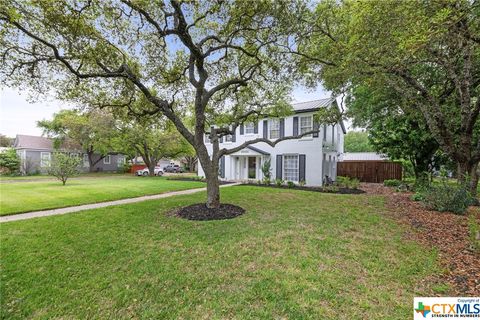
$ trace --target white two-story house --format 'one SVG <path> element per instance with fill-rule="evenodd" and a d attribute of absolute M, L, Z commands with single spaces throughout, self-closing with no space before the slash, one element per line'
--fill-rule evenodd
<path fill-rule="evenodd" d="M 262 166 L 269 158 L 271 163 L 270 167 L 272 180 L 279 179 L 286 181 L 292 181 L 296 183 L 304 181 L 307 186 L 321 186 L 326 176 L 335 181 L 336 176 L 336 165 L 343 151 L 345 128 L 343 122 L 332 125 L 325 125 L 314 123 L 313 114 L 320 109 L 333 106 L 339 108 L 335 98 L 323 99 L 293 104 L 294 114 L 284 118 L 263 119 L 256 123 L 249 123 L 238 127 L 234 135 L 226 137 L 220 140 L 220 147 L 229 149 L 237 146 L 246 141 L 261 137 L 273 140 L 287 136 L 294 136 L 318 129 L 319 132 L 296 139 L 283 141 L 272 147 L 264 142 L 253 144 L 238 152 L 220 158 L 220 178 L 226 180 L 263 180 Z M 212 155 L 212 147 L 206 135 L 206 143 L 208 151 Z M 205 176 L 203 169 L 199 163 L 198 176 Z"/>

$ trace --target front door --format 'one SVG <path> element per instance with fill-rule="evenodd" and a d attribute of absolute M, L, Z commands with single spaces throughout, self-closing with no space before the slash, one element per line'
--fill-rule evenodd
<path fill-rule="evenodd" d="M 256 157 L 248 157 L 248 179 L 256 179 Z"/>

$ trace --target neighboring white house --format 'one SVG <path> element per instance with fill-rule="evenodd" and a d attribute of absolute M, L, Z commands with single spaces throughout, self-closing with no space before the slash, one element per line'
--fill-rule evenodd
<path fill-rule="evenodd" d="M 273 140 L 286 136 L 298 135 L 319 128 L 319 132 L 309 136 L 305 136 L 299 139 L 282 141 L 273 148 L 264 142 L 257 143 L 233 154 L 222 157 L 220 161 L 220 178 L 227 180 L 262 180 L 263 176 L 261 168 L 264 162 L 270 158 L 272 179 L 279 179 L 296 182 L 303 181 L 310 186 L 321 186 L 326 175 L 335 181 L 338 158 L 343 152 L 345 128 L 343 122 L 333 125 L 321 125 L 313 122 L 313 114 L 321 108 L 332 106 L 339 108 L 335 98 L 323 99 L 293 104 L 294 114 L 284 118 L 262 119 L 257 124 L 251 123 L 238 127 L 234 135 L 221 140 L 220 148 L 233 148 L 246 141 L 261 137 Z M 205 137 L 208 151 L 212 155 L 212 146 Z M 198 176 L 205 176 L 203 169 L 199 163 Z"/>

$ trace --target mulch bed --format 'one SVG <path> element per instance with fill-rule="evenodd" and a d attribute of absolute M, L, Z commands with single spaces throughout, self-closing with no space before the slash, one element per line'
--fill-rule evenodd
<path fill-rule="evenodd" d="M 216 220 L 231 219 L 239 216 L 245 214 L 245 209 L 235 205 L 229 204 L 221 204 L 219 208 L 213 209 L 208 208 L 204 203 L 200 203 L 180 208 L 173 213 L 175 216 L 190 220 L 204 221 L 211 220 Z"/>
<path fill-rule="evenodd" d="M 204 183 L 207 181 L 203 180 L 196 179 L 185 177 L 169 179 L 167 176 L 167 180 L 174 181 L 189 181 L 204 182 Z M 224 181 L 220 180 L 219 183 L 219 185 L 223 185 L 235 183 L 236 182 L 228 181 Z"/>
<path fill-rule="evenodd" d="M 283 186 L 278 186 L 274 184 L 269 185 L 254 183 L 244 183 L 240 185 L 249 185 L 261 187 L 272 188 L 284 189 L 293 190 L 299 190 L 317 192 L 329 193 L 344 194 L 364 194 L 365 192 L 364 190 L 358 189 L 342 188 L 338 188 L 338 191 L 335 192 L 331 190 L 320 187 L 296 186 L 292 188 L 282 185 Z"/>
<path fill-rule="evenodd" d="M 443 283 L 447 282 L 451 288 L 449 294 L 455 296 L 480 296 L 480 253 L 474 251 L 469 236 L 468 223 L 468 215 L 458 215 L 447 212 L 438 212 L 425 209 L 420 202 L 410 200 L 412 193 L 398 193 L 392 188 L 388 188 L 378 184 L 362 184 L 361 188 L 371 194 L 380 194 L 386 196 L 386 204 L 394 218 L 414 228 L 415 232 L 409 232 L 406 237 L 422 244 L 427 247 L 435 247 L 438 251 L 440 263 L 447 270 L 443 274 L 439 274 L 436 279 L 430 279 L 434 282 Z M 480 223 L 480 211 L 478 207 L 470 207 L 468 214 L 475 214 Z"/>

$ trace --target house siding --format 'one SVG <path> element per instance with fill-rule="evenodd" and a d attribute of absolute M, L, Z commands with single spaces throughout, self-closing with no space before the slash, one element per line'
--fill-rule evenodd
<path fill-rule="evenodd" d="M 273 148 L 267 144 L 262 142 L 251 146 L 271 154 L 270 155 L 272 179 L 277 178 L 277 158 L 283 160 L 283 155 L 293 154 L 296 155 L 305 155 L 302 165 L 305 165 L 305 181 L 307 185 L 314 186 L 318 186 L 322 185 L 324 176 L 327 175 L 332 179 L 336 179 L 336 163 L 338 160 L 338 155 L 343 152 L 343 132 L 340 124 L 335 124 L 333 133 L 331 124 L 326 127 L 326 140 L 322 139 L 324 138 L 323 126 L 319 126 L 321 130 L 319 135 L 315 137 L 305 137 L 300 139 L 283 141 L 278 144 Z M 263 176 L 260 169 L 262 164 L 268 157 L 251 150 L 245 149 L 240 152 L 232 155 L 225 156 L 225 179 L 230 180 L 238 180 L 238 172 L 235 172 L 235 162 L 242 161 L 240 158 L 244 156 L 257 156 L 257 161 L 256 165 L 257 169 L 256 179 L 261 180 Z M 265 131 L 264 126 L 269 124 L 263 119 L 257 123 L 259 134 L 246 134 L 242 127 L 236 129 L 236 142 L 231 142 L 221 143 L 219 148 L 232 148 L 241 144 L 246 141 L 257 138 L 264 137 Z M 304 112 L 293 116 L 287 117 L 280 121 L 280 136 L 293 136 L 295 131 L 299 130 L 298 118 L 295 122 L 294 117 L 300 117 L 309 115 L 313 116 L 314 112 Z M 199 163 L 198 176 L 205 176 L 204 171 Z M 206 144 L 209 154 L 212 154 L 212 145 L 209 143 Z M 327 163 L 323 162 L 324 154 L 326 159 Z M 282 179 L 284 169 L 282 164 Z M 240 180 L 245 177 L 242 174 Z M 277 157 L 277 155 L 282 155 L 282 157 Z M 248 168 L 243 167 L 243 171 Z M 334 142 L 332 147 L 332 138 Z M 241 164 L 245 165 L 245 161 Z"/>
<path fill-rule="evenodd" d="M 46 174 L 48 170 L 48 167 L 41 167 L 41 156 L 42 152 L 47 152 L 52 155 L 54 151 L 48 150 L 17 149 L 17 153 L 21 159 L 21 169 L 22 173 L 27 174 L 33 174 L 37 173 Z M 116 172 L 121 170 L 122 166 L 125 156 L 120 154 L 112 154 L 110 164 L 104 164 L 103 159 L 98 163 L 94 166 L 94 172 Z M 82 153 L 78 153 L 82 160 L 80 167 L 80 172 L 89 172 L 89 166 L 84 166 Z M 101 155 L 94 155 L 94 159 L 98 159 Z M 117 162 L 119 158 L 123 161 L 120 163 Z"/>

